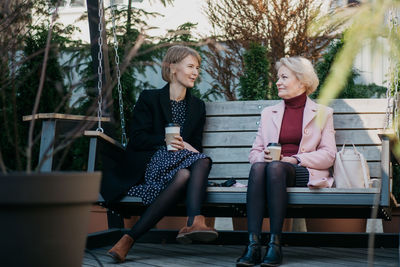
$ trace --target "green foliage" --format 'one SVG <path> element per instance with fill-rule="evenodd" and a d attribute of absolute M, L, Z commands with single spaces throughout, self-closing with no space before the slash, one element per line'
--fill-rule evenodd
<path fill-rule="evenodd" d="M 277 95 L 276 91 L 272 91 L 269 87 L 269 62 L 267 58 L 268 51 L 265 47 L 261 45 L 256 43 L 252 43 L 247 51 L 243 54 L 244 60 L 244 69 L 243 74 L 240 78 L 240 86 L 239 90 L 240 94 L 242 100 L 251 100 L 272 99 L 276 99 Z"/>
<path fill-rule="evenodd" d="M 355 80 L 359 75 L 358 71 L 353 68 L 349 71 L 344 88 L 340 92 L 337 98 L 360 98 L 383 97 L 386 91 L 386 88 L 375 84 L 365 85 L 359 84 L 355 84 Z M 319 79 L 319 85 L 317 89 L 311 96 L 312 98 L 316 98 L 319 96 L 321 88 L 324 86 L 325 82 L 331 71 L 332 66 L 336 59 L 337 55 L 344 46 L 344 39 L 340 39 L 334 41 L 329 45 L 328 50 L 323 56 L 322 60 L 316 64 L 315 68 Z"/>
<path fill-rule="evenodd" d="M 22 63 L 10 79 L 12 79 L 12 85 L 4 89 L 6 94 L 2 94 L 3 100 L 2 105 L 0 109 L 3 114 L 0 120 L 0 124 L 4 127 L 4 131 L 0 131 L 0 143 L 4 160 L 7 167 L 14 170 L 22 170 L 26 160 L 24 154 L 24 149 L 27 145 L 27 135 L 30 123 L 22 122 L 22 116 L 28 115 L 32 113 L 42 70 L 44 55 L 49 29 L 46 23 L 36 26 L 29 26 L 29 30 L 26 36 L 24 36 L 23 51 L 18 55 L 21 59 Z M 60 50 L 64 48 L 68 41 L 59 27 L 59 25 L 56 25 L 50 42 L 51 46 L 49 52 L 47 62 L 46 75 L 44 80 L 43 91 L 40 99 L 38 111 L 43 113 L 58 112 L 65 112 L 70 97 L 64 84 L 64 74 L 61 66 L 59 62 Z M 33 149 L 33 166 L 37 165 L 37 158 L 39 147 L 37 142 Z M 35 136 L 40 134 L 40 127 L 36 126 L 34 132 Z"/>

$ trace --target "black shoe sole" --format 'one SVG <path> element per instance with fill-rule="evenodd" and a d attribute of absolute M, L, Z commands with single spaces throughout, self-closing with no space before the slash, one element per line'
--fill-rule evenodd
<path fill-rule="evenodd" d="M 118 254 L 117 254 L 113 252 L 107 252 L 107 256 L 111 257 L 116 263 L 122 263 L 125 261 L 121 259 Z"/>
<path fill-rule="evenodd" d="M 280 265 L 283 263 L 261 263 L 260 266 L 263 267 L 275 267 Z"/>
<path fill-rule="evenodd" d="M 249 267 L 258 265 L 258 263 L 252 264 L 254 263 L 236 263 L 236 267 Z"/>

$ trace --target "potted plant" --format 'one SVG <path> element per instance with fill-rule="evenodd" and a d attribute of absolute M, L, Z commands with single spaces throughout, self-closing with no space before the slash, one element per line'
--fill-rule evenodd
<path fill-rule="evenodd" d="M 10 1 L 1 1 L 0 8 L 0 32 L 1 67 L 0 86 L 0 95 L 2 100 L 0 106 L 1 121 L 0 146 L 0 251 L 3 266 L 81 266 L 84 252 L 91 203 L 97 201 L 100 185 L 101 173 L 71 172 L 38 172 L 38 166 L 42 163 L 37 160 L 38 145 L 37 130 L 34 117 L 29 126 L 23 124 L 21 112 L 28 107 L 33 114 L 46 109 L 55 108 L 51 112 L 62 110 L 68 93 L 63 86 L 63 80 L 55 54 L 59 48 L 53 38 L 63 38 L 54 34 L 56 12 L 53 13 L 52 20 L 45 29 L 32 27 L 33 21 L 32 12 L 55 11 L 44 1 Z M 62 151 L 62 147 L 54 149 Z"/>

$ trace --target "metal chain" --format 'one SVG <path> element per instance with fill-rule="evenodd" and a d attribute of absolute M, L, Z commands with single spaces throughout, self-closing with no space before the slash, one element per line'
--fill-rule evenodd
<path fill-rule="evenodd" d="M 112 25 L 114 40 L 115 61 L 116 67 L 117 79 L 117 83 L 119 102 L 120 119 L 121 125 L 121 143 L 123 147 L 126 147 L 127 143 L 127 139 L 126 135 L 125 124 L 124 111 L 122 93 L 121 76 L 120 65 L 120 61 L 118 53 L 118 41 L 116 32 L 116 28 L 115 15 L 116 5 L 114 0 L 112 0 L 111 4 Z"/>
<path fill-rule="evenodd" d="M 101 125 L 102 113 L 102 106 L 103 102 L 102 95 L 102 89 L 103 83 L 102 79 L 103 69 L 102 63 L 103 59 L 103 51 L 102 53 L 103 42 L 103 0 L 99 0 L 98 4 L 99 6 L 99 13 L 98 11 L 99 19 L 98 29 L 99 33 L 98 44 L 99 45 L 98 60 L 98 82 L 97 86 L 98 92 L 98 111 L 97 109 L 98 125 L 96 131 L 99 131 L 103 133 L 104 131 Z"/>

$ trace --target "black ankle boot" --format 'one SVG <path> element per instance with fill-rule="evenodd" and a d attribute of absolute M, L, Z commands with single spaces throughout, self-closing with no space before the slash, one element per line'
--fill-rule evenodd
<path fill-rule="evenodd" d="M 282 262 L 282 252 L 281 248 L 280 235 L 275 234 L 271 234 L 270 241 L 267 247 L 267 250 L 265 255 L 261 264 L 262 267 L 273 266 L 277 266 L 281 264 Z"/>
<path fill-rule="evenodd" d="M 236 265 L 237 267 L 252 266 L 259 264 L 261 261 L 261 248 L 258 235 L 251 233 L 249 235 L 249 243 L 241 257 L 238 259 Z"/>

